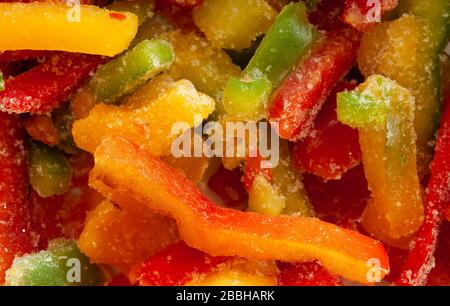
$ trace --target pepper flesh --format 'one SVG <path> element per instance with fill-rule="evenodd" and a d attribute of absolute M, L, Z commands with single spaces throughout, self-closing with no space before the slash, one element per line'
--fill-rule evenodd
<path fill-rule="evenodd" d="M 351 25 L 357 29 L 361 31 L 367 31 L 382 20 L 380 18 L 390 11 L 394 10 L 398 4 L 398 0 L 382 0 L 378 2 L 372 2 L 365 0 L 345 0 L 345 9 L 343 15 L 345 22 Z"/>
<path fill-rule="evenodd" d="M 89 55 L 77 54 L 62 54 L 53 56 L 48 59 L 42 64 L 32 69 L 6 81 L 5 90 L 0 91 L 0 109 L 7 112 L 22 113 L 47 113 L 57 108 L 77 88 L 88 78 L 90 73 L 96 69 L 98 65 L 104 61 L 103 57 Z"/>
<path fill-rule="evenodd" d="M 80 13 L 79 17 L 64 3 L 50 3 L 37 2 L 33 3 L 0 3 L 0 31 L 2 35 L 0 39 L 0 50 L 54 50 L 111 56 L 115 56 L 127 48 L 137 31 L 138 23 L 137 16 L 130 13 L 116 13 L 90 5 L 83 5 L 79 6 Z M 118 14 L 122 18 L 114 18 L 114 14 Z"/>
<path fill-rule="evenodd" d="M 279 264 L 281 272 L 278 277 L 278 282 L 279 286 L 338 286 L 342 284 L 338 277 L 330 274 L 323 268 L 323 266 L 316 262 L 308 262 L 310 263 L 296 264 L 298 265 L 287 264 L 283 263 Z"/>
<path fill-rule="evenodd" d="M 214 100 L 196 90 L 190 81 L 184 80 L 165 83 L 164 76 L 153 80 L 142 87 L 131 96 L 127 102 L 120 106 L 99 104 L 92 109 L 88 117 L 75 122 L 72 131 L 77 146 L 92 153 L 105 137 L 113 135 L 119 135 L 144 146 L 154 155 L 163 156 L 171 153 L 171 148 L 180 131 L 173 132 L 174 125 L 180 121 L 188 124 L 180 126 L 184 131 L 199 124 L 214 111 Z M 195 115 L 200 115 L 200 122 L 195 122 Z"/>
<path fill-rule="evenodd" d="M 28 204 L 27 196 L 28 190 L 28 184 L 26 154 L 25 133 L 20 120 L 17 116 L 0 112 L 0 146 L 2 153 L 0 156 L 0 204 L 0 242 L 0 284 L 3 284 L 5 271 L 9 268 L 16 256 L 20 256 L 34 250 L 30 229 L 30 224 L 31 208 Z"/>
<path fill-rule="evenodd" d="M 388 243 L 390 239 L 399 239 L 413 235 L 423 223 L 424 211 L 421 194 L 422 192 L 417 174 L 415 136 L 413 123 L 414 117 L 414 99 L 408 91 L 394 82 L 384 77 L 375 75 L 368 78 L 366 82 L 353 91 L 338 94 L 338 106 L 337 110 L 339 121 L 359 129 L 359 139 L 361 146 L 364 168 L 372 194 L 372 199 L 363 213 L 362 224 L 365 229 L 373 235 Z"/>
<path fill-rule="evenodd" d="M 319 35 L 312 25 L 307 21 L 305 4 L 300 2 L 290 4 L 284 7 L 275 20 L 272 26 L 265 36 L 246 68 L 243 72 L 242 77 L 243 81 L 248 80 L 254 82 L 266 78 L 275 89 L 283 78 L 295 64 L 299 57 L 307 51 L 313 41 L 317 39 Z M 224 100 L 224 106 L 228 116 L 232 118 L 244 118 L 257 121 L 265 116 L 266 106 L 265 108 L 267 90 L 257 92 L 259 95 L 255 98 L 253 107 L 249 109 L 239 106 L 240 101 Z M 254 90 L 247 93 L 249 95 L 256 95 Z M 247 89 L 251 89 L 255 86 L 251 86 Z"/>
<path fill-rule="evenodd" d="M 266 260 L 281 260 L 289 262 L 308 261 L 317 258 L 331 272 L 362 283 L 368 283 L 367 274 L 368 270 L 367 261 L 372 258 L 378 258 L 381 264 L 380 269 L 381 277 L 389 271 L 387 256 L 382 245 L 377 241 L 359 234 L 313 218 L 288 216 L 269 217 L 251 213 L 232 210 L 219 207 L 203 196 L 197 187 L 175 170 L 168 167 L 164 163 L 122 138 L 106 138 L 95 153 L 96 165 L 91 173 L 90 184 L 95 188 L 118 203 L 126 201 L 131 197 L 147 205 L 154 210 L 170 215 L 176 219 L 181 238 L 189 245 L 213 256 L 239 256 L 244 258 Z"/>
<path fill-rule="evenodd" d="M 360 69 L 366 77 L 373 74 L 382 74 L 397 82 L 404 87 L 409 89 L 416 99 L 415 130 L 417 135 L 418 157 L 418 167 L 420 176 L 424 177 L 429 171 L 428 165 L 432 158 L 433 150 L 431 143 L 434 139 L 439 123 L 441 105 L 440 74 L 440 55 L 447 42 L 450 31 L 450 2 L 445 0 L 429 1 L 408 0 L 401 6 L 402 12 L 407 14 L 394 21 L 380 24 L 371 31 L 364 34 L 359 52 L 358 59 Z"/>
<path fill-rule="evenodd" d="M 335 86 L 348 72 L 356 61 L 356 56 L 359 45 L 360 37 L 358 33 L 351 29 L 345 29 L 329 32 L 326 39 L 317 46 L 305 60 L 300 62 L 297 66 L 283 81 L 277 90 L 273 93 L 269 110 L 269 118 L 272 123 L 278 124 L 278 133 L 281 138 L 293 141 L 301 139 L 307 136 L 313 124 L 315 118 L 326 98 Z"/>

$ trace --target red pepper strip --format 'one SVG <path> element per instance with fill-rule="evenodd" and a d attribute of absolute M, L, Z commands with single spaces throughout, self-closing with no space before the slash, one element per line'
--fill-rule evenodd
<path fill-rule="evenodd" d="M 142 286 L 179 286 L 184 285 L 196 278 L 211 272 L 214 268 L 228 260 L 228 257 L 212 257 L 198 250 L 191 248 L 182 241 L 174 245 L 168 247 L 155 254 L 147 261 L 132 268 L 129 274 L 129 278 L 132 283 Z"/>
<path fill-rule="evenodd" d="M 387 12 L 391 11 L 396 8 L 398 4 L 398 0 L 379 0 L 379 7 L 377 7 L 376 1 L 370 2 L 367 0 L 345 0 L 345 9 L 343 15 L 345 22 L 357 29 L 364 32 L 366 31 L 381 21 L 381 17 L 385 15 Z"/>
<path fill-rule="evenodd" d="M 67 54 L 55 55 L 42 64 L 12 79 L 5 82 L 5 90 L 0 92 L 0 110 L 8 112 L 19 113 L 46 113 L 51 111 L 58 107 L 65 99 L 87 79 L 90 73 L 96 69 L 98 65 L 104 62 L 104 58 L 99 56 L 76 54 Z"/>
<path fill-rule="evenodd" d="M 450 204 L 450 124 L 450 96 L 447 101 L 445 110 L 441 120 L 441 126 L 439 133 L 435 150 L 435 156 L 432 164 L 430 181 L 429 181 L 425 207 L 425 221 L 417 233 L 413 247 L 406 261 L 401 274 L 396 283 L 399 285 L 425 285 L 427 276 L 431 269 L 434 257 L 433 256 L 435 249 L 440 225 L 442 221 L 442 212 L 444 208 Z"/>
<path fill-rule="evenodd" d="M 243 178 L 243 183 L 247 191 L 251 191 L 250 190 L 253 184 L 254 179 L 260 174 L 264 175 L 265 178 L 270 182 L 272 182 L 272 170 L 269 168 L 263 169 L 261 168 L 261 164 L 263 160 L 263 159 L 259 154 L 255 157 L 247 157 L 245 162 L 245 166 Z"/>
<path fill-rule="evenodd" d="M 273 123 L 279 123 L 278 132 L 281 137 L 293 141 L 306 137 L 313 124 L 315 118 L 325 100 L 335 86 L 348 72 L 355 63 L 360 41 L 360 35 L 354 30 L 348 29 L 329 32 L 325 40 L 303 61 L 288 75 L 274 94 L 272 104 L 269 111 L 270 115 L 270 121 Z"/>
<path fill-rule="evenodd" d="M 304 175 L 303 180 L 304 185 L 315 211 L 318 217 L 323 220 L 349 229 L 358 230 L 359 220 L 370 197 L 368 186 L 363 167 L 360 165 L 342 175 L 342 179 L 336 180 L 324 181 L 320 178 L 309 174 Z"/>
<path fill-rule="evenodd" d="M 95 166 L 90 175 L 90 185 L 119 204 L 128 202 L 131 198 L 153 209 L 176 219 L 181 238 L 188 244 L 213 256 L 236 256 L 256 260 L 278 260 L 288 262 L 302 262 L 317 259 L 332 273 L 363 283 L 368 283 L 367 273 L 372 269 L 367 265 L 369 260 L 376 259 L 380 261 L 381 276 L 390 271 L 387 256 L 381 243 L 363 235 L 314 218 L 295 216 L 268 216 L 219 207 L 203 195 L 195 184 L 188 180 L 178 171 L 168 166 L 159 159 L 150 155 L 144 150 L 120 137 L 105 138 L 95 153 Z"/>
<path fill-rule="evenodd" d="M 32 242 L 30 227 L 30 218 L 31 212 L 27 201 L 28 187 L 27 167 L 25 145 L 25 132 L 19 119 L 15 116 L 0 112 L 0 285 L 4 282 L 5 271 L 10 267 L 15 257 L 31 252 L 34 248 Z"/>
<path fill-rule="evenodd" d="M 55 54 L 56 53 L 51 51 L 31 50 L 19 50 L 15 51 L 4 51 L 0 52 L 0 62 L 19 61 L 45 57 Z"/>
<path fill-rule="evenodd" d="M 248 194 L 241 180 L 242 176 L 242 171 L 238 168 L 231 170 L 226 169 L 222 164 L 217 171 L 211 177 L 208 181 L 208 187 L 218 195 L 222 200 L 227 207 L 232 207 L 234 208 L 243 204 L 248 200 Z"/>
<path fill-rule="evenodd" d="M 331 31 L 348 27 L 345 22 L 341 18 L 342 13 L 344 8 L 343 0 L 322 0 L 317 5 L 317 9 L 313 11 L 309 14 L 309 21 L 314 25 L 320 30 Z"/>
<path fill-rule="evenodd" d="M 445 218 L 449 221 L 450 221 L 450 206 L 449 206 L 445 209 L 444 214 Z"/>
<path fill-rule="evenodd" d="M 304 139 L 296 143 L 292 152 L 295 166 L 302 172 L 313 174 L 327 180 L 332 179 L 339 179 L 344 173 L 358 165 L 361 161 L 362 155 L 359 143 L 358 132 L 357 130 L 341 123 L 337 120 L 336 109 L 336 94 L 341 91 L 354 89 L 356 85 L 343 82 L 337 85 L 326 101 L 315 122 L 315 125 L 310 134 Z"/>
<path fill-rule="evenodd" d="M 427 285 L 430 286 L 450 286 L 450 228 L 450 223 L 444 222 L 440 229 L 438 244 L 436 249 L 435 258 L 436 265 L 435 266 L 429 275 Z"/>
<path fill-rule="evenodd" d="M 281 286 L 340 286 L 341 282 L 339 278 L 330 274 L 323 266 L 316 262 L 307 262 L 309 263 L 296 264 L 296 265 L 285 263 L 280 263 L 279 265 L 280 273 L 278 277 L 278 285 Z"/>

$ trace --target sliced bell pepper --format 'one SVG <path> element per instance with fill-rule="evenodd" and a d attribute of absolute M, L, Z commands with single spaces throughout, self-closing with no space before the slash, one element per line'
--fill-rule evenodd
<path fill-rule="evenodd" d="M 34 190 L 42 197 L 51 197 L 51 196 L 64 194 L 68 190 L 72 177 L 72 168 L 64 156 L 57 149 L 49 147 L 37 141 L 32 141 L 29 146 L 29 161 L 28 170 L 30 183 Z"/>
<path fill-rule="evenodd" d="M 0 204 L 0 242 L 0 284 L 4 283 L 4 273 L 11 265 L 15 256 L 20 256 L 34 250 L 30 228 L 31 209 L 27 202 L 28 184 L 26 154 L 25 133 L 20 120 L 17 116 L 0 112 L 0 146 L 2 154 L 0 154 Z"/>
<path fill-rule="evenodd" d="M 244 185 L 241 180 L 242 176 L 241 168 L 237 167 L 231 171 L 227 169 L 221 164 L 217 171 L 212 175 L 208 181 L 208 187 L 215 193 L 216 193 L 227 207 L 235 208 L 239 208 L 243 206 L 247 203 L 248 198 L 248 194 Z"/>
<path fill-rule="evenodd" d="M 310 134 L 305 138 L 295 144 L 292 154 L 293 162 L 299 171 L 316 175 L 326 180 L 335 179 L 339 179 L 343 174 L 361 163 L 361 152 L 358 137 L 358 131 L 348 126 L 341 123 L 337 120 L 336 109 L 336 94 L 341 91 L 354 89 L 357 86 L 353 83 L 342 82 L 338 84 L 328 98 L 318 115 Z"/>
<path fill-rule="evenodd" d="M 328 33 L 326 39 L 319 44 L 283 81 L 278 89 L 273 94 L 272 100 L 269 111 L 269 118 L 272 123 L 277 123 L 278 132 L 281 137 L 292 141 L 301 139 L 307 136 L 312 127 L 315 118 L 326 98 L 330 93 L 336 84 L 344 77 L 355 63 L 360 40 L 359 34 L 355 31 L 351 29 L 332 31 Z"/>
<path fill-rule="evenodd" d="M 381 22 L 381 18 L 387 13 L 395 9 L 398 4 L 398 0 L 379 0 L 378 3 L 376 1 L 360 0 L 345 0 L 345 9 L 343 14 L 343 18 L 345 22 L 351 25 L 357 29 L 364 32 L 367 31 L 378 23 Z"/>
<path fill-rule="evenodd" d="M 450 251 L 450 223 L 444 222 L 439 230 L 439 238 L 436 249 L 435 254 L 435 265 L 429 274 L 426 286 L 450 286 L 450 261 L 448 255 Z"/>
<path fill-rule="evenodd" d="M 162 250 L 154 255 L 148 260 L 134 267 L 129 274 L 129 278 L 132 283 L 144 286 L 178 286 L 183 285 L 195 279 L 200 278 L 229 259 L 226 257 L 213 257 L 200 251 L 187 246 L 184 242 L 180 242 Z"/>
<path fill-rule="evenodd" d="M 5 87 L 3 86 L 5 85 L 3 77 L 3 74 L 0 70 L 0 91 L 4 90 Z"/>
<path fill-rule="evenodd" d="M 435 157 L 431 169 L 431 177 L 428 184 L 428 192 L 426 196 L 425 216 L 425 220 L 415 238 L 414 246 L 411 251 L 405 263 L 401 274 L 396 283 L 400 285 L 424 285 L 428 273 L 432 267 L 434 256 L 433 256 L 439 232 L 439 228 L 442 221 L 442 212 L 444 208 L 449 206 L 450 200 L 450 153 L 448 149 L 450 145 L 450 97 L 447 101 L 435 150 Z"/>
<path fill-rule="evenodd" d="M 237 50 L 245 49 L 251 46 L 251 42 L 259 36 L 265 34 L 270 27 L 276 16 L 275 10 L 264 0 L 250 0 L 246 1 L 236 0 L 205 0 L 203 4 L 196 7 L 193 11 L 193 18 L 195 23 L 213 45 L 218 48 Z"/>
<path fill-rule="evenodd" d="M 193 20 L 192 15 L 192 11 L 195 5 L 200 5 L 201 3 L 197 0 L 190 1 L 180 0 L 157 0 L 155 3 L 155 11 L 159 14 L 163 15 L 171 24 L 175 29 L 181 30 L 184 34 L 191 33 L 195 33 L 199 31 Z M 192 1 L 192 6 L 187 4 Z M 185 3 L 186 5 L 180 4 L 181 3 Z"/>
<path fill-rule="evenodd" d="M 356 90 L 338 93 L 337 108 L 338 119 L 343 123 L 359 129 L 359 139 L 361 146 L 364 168 L 373 197 L 363 213 L 362 224 L 367 231 L 376 237 L 388 242 L 385 238 L 398 239 L 413 235 L 422 224 L 424 217 L 424 209 L 422 201 L 422 191 L 417 173 L 416 162 L 416 151 L 414 125 L 414 99 L 408 90 L 402 87 L 395 82 L 382 76 L 375 75 L 368 78 L 365 83 L 359 86 Z"/>
<path fill-rule="evenodd" d="M 136 15 L 124 12 L 120 13 L 110 11 L 90 5 L 79 5 L 80 15 L 71 12 L 71 8 L 64 3 L 53 3 L 35 2 L 33 3 L 0 3 L 0 31 L 2 35 L 0 39 L 0 50 L 53 50 L 110 56 L 114 56 L 126 49 L 137 32 L 138 22 Z"/>
<path fill-rule="evenodd" d="M 1 51 L 0 54 L 0 62 L 19 61 L 32 59 L 36 58 L 40 58 L 47 57 L 52 55 L 56 52 L 49 51 L 35 50 L 18 50 L 16 51 Z"/>
<path fill-rule="evenodd" d="M 272 26 L 267 33 L 244 71 L 242 77 L 244 83 L 247 79 L 256 83 L 260 79 L 264 80 L 266 78 L 272 84 L 273 88 L 277 87 L 281 81 L 302 55 L 307 51 L 310 46 L 319 36 L 318 32 L 314 28 L 308 21 L 306 15 L 306 8 L 303 2 L 292 3 L 284 7 L 275 20 Z M 267 114 L 261 114 L 261 109 L 265 109 L 267 90 L 259 90 L 255 93 L 255 85 L 246 87 L 240 86 L 239 89 L 249 96 L 258 94 L 253 100 L 255 104 L 252 108 L 244 107 L 239 107 L 240 100 L 236 100 L 226 99 L 227 95 L 225 92 L 224 106 L 228 116 L 239 119 L 244 118 L 257 121 Z M 239 95 L 230 95 L 230 98 L 239 97 Z"/>
<path fill-rule="evenodd" d="M 156 39 L 152 40 L 145 40 L 139 43 L 136 47 L 117 58 L 100 67 L 89 81 L 89 86 L 97 101 L 109 104 L 115 103 L 122 97 L 132 92 L 139 86 L 143 84 L 148 80 L 163 71 L 168 70 L 174 59 L 175 55 L 170 44 L 163 40 Z"/>
<path fill-rule="evenodd" d="M 7 112 L 22 113 L 46 113 L 55 109 L 77 88 L 88 78 L 90 73 L 96 69 L 98 65 L 104 61 L 104 58 L 97 56 L 74 54 L 62 54 L 53 56 L 48 59 L 42 64 L 32 69 L 6 81 L 5 90 L 0 91 L 0 109 Z"/>
<path fill-rule="evenodd" d="M 32 138 L 41 142 L 47 145 L 52 146 L 58 145 L 60 143 L 60 139 L 58 131 L 53 123 L 52 118 L 46 115 L 33 115 L 26 121 L 25 126 L 28 133 Z"/>
<path fill-rule="evenodd" d="M 164 156 L 161 159 L 172 167 L 177 169 L 183 172 L 188 179 L 197 184 L 201 182 L 207 173 L 207 171 L 212 162 L 212 160 L 206 157 L 183 157 L 177 158 L 172 155 Z"/>
<path fill-rule="evenodd" d="M 292 264 L 280 263 L 279 266 L 281 271 L 278 277 L 278 282 L 279 286 L 340 286 L 341 282 L 338 277 L 332 275 L 327 272 L 323 267 L 323 266 L 316 262 L 310 262 L 306 263 L 293 265 Z"/>
<path fill-rule="evenodd" d="M 346 23 L 341 18 L 344 8 L 344 1 L 340 0 L 327 0 L 323 1 L 309 0 L 312 2 L 317 2 L 316 8 L 311 10 L 308 17 L 311 23 L 316 26 L 319 30 L 330 31 L 346 28 L 348 27 Z"/>
<path fill-rule="evenodd" d="M 177 171 L 169 167 L 143 150 L 122 138 L 106 138 L 95 154 L 96 164 L 90 175 L 90 184 L 106 196 L 118 203 L 126 203 L 131 198 L 146 204 L 152 209 L 176 218 L 181 238 L 189 245 L 212 256 L 238 256 L 254 260 L 279 260 L 289 262 L 299 262 L 317 259 L 332 273 L 363 283 L 368 283 L 367 274 L 370 270 L 367 264 L 370 259 L 378 259 L 380 263 L 379 271 L 382 278 L 389 270 L 389 266 L 384 248 L 379 242 L 359 234 L 313 218 L 293 216 L 283 216 L 271 217 L 219 207 L 202 195 L 198 188 Z"/>
<path fill-rule="evenodd" d="M 128 272 L 131 267 L 142 262 L 150 257 L 158 251 L 174 243 L 178 240 L 178 235 L 175 222 L 168 218 L 154 213 L 144 205 L 137 203 L 130 203 L 126 206 L 121 206 L 106 200 L 88 214 L 85 227 L 79 238 L 79 246 L 81 251 L 89 257 L 92 262 L 99 264 L 105 264 L 117 267 L 123 272 Z"/>
<path fill-rule="evenodd" d="M 269 216 L 276 216 L 281 215 L 286 206 L 286 198 L 281 192 L 278 187 L 274 185 L 262 174 L 258 174 L 254 179 L 249 191 L 248 210 L 262 215 Z"/>
<path fill-rule="evenodd" d="M 432 158 L 433 150 L 432 145 L 439 123 L 441 104 L 440 75 L 440 55 L 449 39 L 450 27 L 450 2 L 446 0 L 426 1 L 407 0 L 401 6 L 401 13 L 408 13 L 395 21 L 380 24 L 371 31 L 364 35 L 358 57 L 359 67 L 363 74 L 367 77 L 374 74 L 383 74 L 411 91 L 416 100 L 415 129 L 417 135 L 418 157 L 418 167 L 421 178 L 429 172 L 429 163 Z"/>
<path fill-rule="evenodd" d="M 242 181 L 247 191 L 250 190 L 256 177 L 261 174 L 270 182 L 272 182 L 272 168 L 265 168 L 265 169 L 260 166 L 263 161 L 263 159 L 259 154 L 255 157 L 247 157 L 245 160 L 245 166 Z"/>
<path fill-rule="evenodd" d="M 182 80 L 164 85 L 157 79 L 146 84 L 137 91 L 122 106 L 99 104 L 90 112 L 88 117 L 75 122 L 72 130 L 75 141 L 78 147 L 92 153 L 105 137 L 113 135 L 119 135 L 142 145 L 153 154 L 160 156 L 171 154 L 171 148 L 180 133 L 199 124 L 214 111 L 214 100 L 196 90 L 192 83 L 186 80 Z M 180 122 L 185 123 L 189 126 L 181 125 L 180 130 L 174 131 L 175 124 Z M 201 116 L 200 122 L 196 122 L 195 115 Z"/>
<path fill-rule="evenodd" d="M 72 240 L 57 239 L 50 242 L 48 249 L 40 252 L 23 256 L 18 258 L 14 261 L 13 265 L 6 273 L 6 285 L 13 286 L 77 286 L 100 285 L 106 282 L 106 278 L 99 266 L 90 263 L 88 258 L 78 249 L 76 241 Z"/>
<path fill-rule="evenodd" d="M 158 4 L 159 3 L 166 3 L 175 6 L 185 8 L 193 8 L 195 7 L 203 4 L 204 0 L 156 0 Z"/>

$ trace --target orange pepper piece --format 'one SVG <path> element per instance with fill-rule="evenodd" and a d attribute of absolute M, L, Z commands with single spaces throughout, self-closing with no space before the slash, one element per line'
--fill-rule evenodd
<path fill-rule="evenodd" d="M 150 155 L 144 150 L 120 137 L 109 137 L 104 140 L 95 153 L 96 164 L 90 175 L 90 184 L 106 196 L 118 203 L 128 203 L 130 198 L 146 204 L 154 210 L 174 217 L 177 221 L 180 236 L 190 246 L 203 251 L 212 256 L 236 256 L 256 260 L 279 260 L 287 262 L 302 262 L 317 259 L 332 273 L 360 283 L 370 283 L 370 273 L 374 271 L 371 262 L 379 263 L 376 271 L 381 279 L 389 270 L 388 257 L 381 243 L 363 235 L 314 218 L 293 216 L 279 216 L 273 217 L 219 207 L 205 197 L 196 186 L 176 170 L 169 167 L 158 158 Z"/>

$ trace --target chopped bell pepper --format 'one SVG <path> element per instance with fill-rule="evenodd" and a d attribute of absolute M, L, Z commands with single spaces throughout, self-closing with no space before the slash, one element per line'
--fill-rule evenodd
<path fill-rule="evenodd" d="M 80 148 L 92 153 L 105 137 L 113 135 L 119 135 L 142 145 L 154 155 L 163 156 L 171 153 L 171 147 L 181 131 L 198 125 L 214 111 L 214 100 L 196 90 L 192 83 L 186 80 L 182 80 L 164 85 L 158 77 L 137 90 L 122 106 L 99 104 L 90 112 L 88 117 L 75 122 L 72 130 L 75 142 Z M 186 122 L 188 126 L 182 125 L 178 131 L 174 131 L 174 125 L 179 122 Z M 200 122 L 196 122 L 195 115 L 201 116 Z"/>
<path fill-rule="evenodd" d="M 401 6 L 401 11 L 407 14 L 394 21 L 380 24 L 371 31 L 364 35 L 358 57 L 359 68 L 366 77 L 373 74 L 382 74 L 397 82 L 404 87 L 410 89 L 416 100 L 415 129 L 417 135 L 418 157 L 418 167 L 421 178 L 429 172 L 429 163 L 432 158 L 433 150 L 432 145 L 439 122 L 441 103 L 440 74 L 440 55 L 448 40 L 450 29 L 450 2 L 446 0 L 426 1 L 407 0 Z"/>
<path fill-rule="evenodd" d="M 98 67 L 104 60 L 102 57 L 89 55 L 75 54 L 62 54 L 50 57 L 42 64 L 32 69 L 6 81 L 5 90 L 0 91 L 0 109 L 7 112 L 22 113 L 46 113 L 55 109 L 77 88 L 88 78 L 90 73 Z"/>
<path fill-rule="evenodd" d="M 304 139 L 296 143 L 292 153 L 295 166 L 302 172 L 306 172 L 320 177 L 326 180 L 335 179 L 339 179 L 343 174 L 361 163 L 361 152 L 359 143 L 357 130 L 341 123 L 337 119 L 336 110 L 336 94 L 344 89 L 349 90 L 355 89 L 356 85 L 352 83 L 343 82 L 338 84 L 328 98 L 323 107 L 318 115 L 313 128 L 308 136 Z"/>
<path fill-rule="evenodd" d="M 40 252 L 19 257 L 14 261 L 13 265 L 6 273 L 6 285 L 13 286 L 77 286 L 100 285 L 106 282 L 106 278 L 99 266 L 90 263 L 88 258 L 78 249 L 76 241 L 72 240 L 57 239 L 50 242 L 48 249 Z"/>
<path fill-rule="evenodd" d="M 286 206 L 286 197 L 282 194 L 278 188 L 269 182 L 267 178 L 262 174 L 258 174 L 254 179 L 249 191 L 248 210 L 262 215 L 271 216 L 277 216 L 281 214 Z"/>
<path fill-rule="evenodd" d="M 295 265 L 283 263 L 279 264 L 281 272 L 278 278 L 278 285 L 281 286 L 340 286 L 341 282 L 338 277 L 330 274 L 323 268 L 323 266 L 316 262 L 310 262 L 306 263 L 298 264 Z"/>
<path fill-rule="evenodd" d="M 134 91 L 136 88 L 161 72 L 167 70 L 173 62 L 175 55 L 170 44 L 163 40 L 158 40 L 145 40 L 140 43 L 130 51 L 100 67 L 95 74 L 89 81 L 89 85 L 97 101 L 110 104 L 116 102 L 122 97 Z"/>
<path fill-rule="evenodd" d="M 0 3 L 0 31 L 2 35 L 0 39 L 0 50 L 53 50 L 110 56 L 114 56 L 126 49 L 137 32 L 138 22 L 137 17 L 133 14 L 124 12 L 120 13 L 110 11 L 89 5 L 80 5 L 80 16 L 64 3 L 53 3 L 36 2 L 32 3 Z"/>
<path fill-rule="evenodd" d="M 228 260 L 228 257 L 213 257 L 200 251 L 187 246 L 184 242 L 179 242 L 164 249 L 154 255 L 148 260 L 134 267 L 129 274 L 129 278 L 132 283 L 144 286 L 177 286 L 184 285 L 193 280 L 200 278 L 207 273 L 211 271 L 219 265 Z"/>
<path fill-rule="evenodd" d="M 0 146 L 1 150 L 0 159 L 0 204 L 0 242 L 0 284 L 3 284 L 5 271 L 10 267 L 15 257 L 25 254 L 34 250 L 30 228 L 30 219 L 31 209 L 27 200 L 28 188 L 26 154 L 25 133 L 21 122 L 17 116 L 0 112 Z"/>
<path fill-rule="evenodd" d="M 32 141 L 29 146 L 29 173 L 30 183 L 34 190 L 42 197 L 51 197 L 51 196 L 64 194 L 68 190 L 72 177 L 72 168 L 66 159 L 57 149 L 49 147 L 37 141 Z"/>
<path fill-rule="evenodd" d="M 450 199 L 450 153 L 448 149 L 450 145 L 450 98 L 448 98 L 443 116 L 436 146 L 435 155 L 431 170 L 431 177 L 428 184 L 428 192 L 426 196 L 425 216 L 425 220 L 423 224 L 415 237 L 414 245 L 405 263 L 400 276 L 395 282 L 399 285 L 425 285 L 427 273 L 432 267 L 434 257 L 434 253 L 439 232 L 439 228 L 442 222 L 442 213 L 446 206 L 449 207 Z"/>
<path fill-rule="evenodd" d="M 253 40 L 267 32 L 276 16 L 275 10 L 264 0 L 249 0 L 245 1 L 237 0 L 205 0 L 203 4 L 196 7 L 193 11 L 193 18 L 195 23 L 206 36 L 213 46 L 223 49 L 241 50 L 250 47 Z"/>
<path fill-rule="evenodd" d="M 261 114 L 261 108 L 266 112 L 265 106 L 267 93 L 270 89 L 265 78 L 272 84 L 273 88 L 277 87 L 281 81 L 302 55 L 308 50 L 310 46 L 319 36 L 318 32 L 314 28 L 307 20 L 305 4 L 301 2 L 287 5 L 279 14 L 275 20 L 272 26 L 267 33 L 244 71 L 242 77 L 242 84 L 238 84 L 239 86 L 226 85 L 241 90 L 241 94 L 249 96 L 256 95 L 248 105 L 239 106 L 243 99 L 233 100 L 227 100 L 227 95 L 225 92 L 225 96 L 224 106 L 228 116 L 232 118 L 244 118 L 257 121 L 266 115 L 265 113 Z M 239 98 L 239 94 L 229 95 L 229 99 Z M 244 87 L 245 83 L 248 79 L 251 81 L 249 86 Z M 229 81 L 236 83 L 236 80 Z"/>
<path fill-rule="evenodd" d="M 343 123 L 359 129 L 359 139 L 361 146 L 364 168 L 373 197 L 363 213 L 362 224 L 368 232 L 388 243 L 390 239 L 399 239 L 413 235 L 420 227 L 424 218 L 424 209 L 422 201 L 422 191 L 417 173 L 416 162 L 416 151 L 414 125 L 414 99 L 408 90 L 402 87 L 395 82 L 382 76 L 376 75 L 370 77 L 354 91 L 349 91 L 338 94 L 337 110 L 338 118 Z"/>
<path fill-rule="evenodd" d="M 357 233 L 313 218 L 293 216 L 283 216 L 271 217 L 219 207 L 201 194 L 197 187 L 176 170 L 165 165 L 162 161 L 124 139 L 118 137 L 105 139 L 95 153 L 96 164 L 90 175 L 90 184 L 106 196 L 118 203 L 127 203 L 131 197 L 155 210 L 173 217 L 177 220 L 180 236 L 187 244 L 212 256 L 238 256 L 254 260 L 280 260 L 288 262 L 299 262 L 317 259 L 332 273 L 363 283 L 368 283 L 367 274 L 370 269 L 367 265 L 368 260 L 376 258 L 380 261 L 379 271 L 382 278 L 389 270 L 387 256 L 381 243 Z"/>
<path fill-rule="evenodd" d="M 326 39 L 320 43 L 317 47 L 312 50 L 305 60 L 300 62 L 297 66 L 283 81 L 278 89 L 273 94 L 271 105 L 269 111 L 269 117 L 271 122 L 278 123 L 278 132 L 281 137 L 292 141 L 301 139 L 307 136 L 322 105 L 334 87 L 348 72 L 355 63 L 360 40 L 359 34 L 355 31 L 351 29 L 344 29 L 333 31 L 328 33 Z"/>
<path fill-rule="evenodd" d="M 50 51 L 32 50 L 18 50 L 16 51 L 1 51 L 0 54 L 0 62 L 4 62 L 17 61 L 27 60 L 37 58 L 42 58 L 54 55 L 55 52 Z"/>
<path fill-rule="evenodd" d="M 398 4 L 398 0 L 381 0 L 377 3 L 376 1 L 371 2 L 367 0 L 345 0 L 345 9 L 343 15 L 345 22 L 351 25 L 357 29 L 364 32 L 369 30 L 375 25 L 380 22 L 382 17 L 387 13 L 395 9 Z"/>
<path fill-rule="evenodd" d="M 88 214 L 85 227 L 79 238 L 79 246 L 81 251 L 89 257 L 92 262 L 99 264 L 107 264 L 120 268 L 122 272 L 127 272 L 133 266 L 146 260 L 158 251 L 174 243 L 178 240 L 178 235 L 175 222 L 168 218 L 154 213 L 144 205 L 140 203 L 130 203 L 126 206 L 119 206 L 106 200 Z"/>

